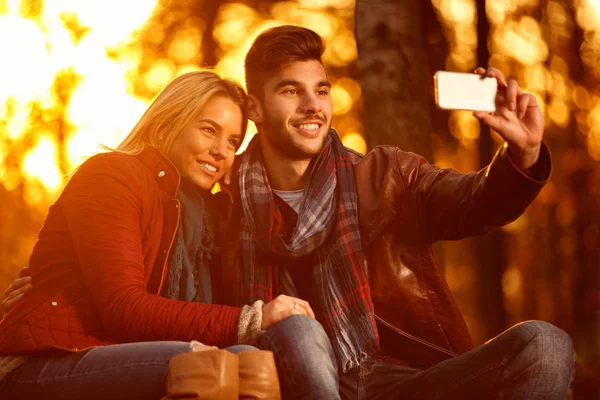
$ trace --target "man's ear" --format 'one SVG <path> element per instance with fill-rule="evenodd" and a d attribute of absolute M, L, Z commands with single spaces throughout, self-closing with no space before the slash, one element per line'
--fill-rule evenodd
<path fill-rule="evenodd" d="M 259 124 L 263 122 L 263 112 L 261 104 L 257 97 L 253 95 L 248 95 L 248 118 L 256 124 Z"/>

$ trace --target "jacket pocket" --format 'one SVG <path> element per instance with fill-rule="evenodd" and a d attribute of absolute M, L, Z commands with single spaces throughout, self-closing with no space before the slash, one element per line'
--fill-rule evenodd
<path fill-rule="evenodd" d="M 367 229 L 361 229 L 361 232 L 366 232 L 366 235 L 361 236 L 363 244 L 363 249 L 373 242 L 377 237 L 385 231 L 396 215 L 396 208 L 392 207 L 383 215 L 377 218 L 376 222 L 368 226 Z"/>

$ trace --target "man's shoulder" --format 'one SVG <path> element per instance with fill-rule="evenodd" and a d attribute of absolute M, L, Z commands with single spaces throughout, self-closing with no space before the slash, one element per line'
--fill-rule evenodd
<path fill-rule="evenodd" d="M 419 158 L 419 156 L 413 153 L 403 151 L 398 147 L 391 145 L 380 145 L 376 146 L 365 154 L 349 148 L 347 150 L 352 163 L 354 164 L 375 162 L 380 161 L 395 161 L 399 158 Z"/>

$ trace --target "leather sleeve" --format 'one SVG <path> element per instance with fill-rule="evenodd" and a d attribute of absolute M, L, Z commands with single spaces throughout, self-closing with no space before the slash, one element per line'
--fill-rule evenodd
<path fill-rule="evenodd" d="M 147 228 L 141 224 L 141 208 L 149 204 L 142 196 L 148 197 L 149 178 L 144 179 L 142 166 L 136 166 L 135 162 L 126 163 L 106 157 L 95 156 L 83 165 L 69 183 L 63 198 L 64 214 L 70 231 L 85 283 L 107 332 L 117 341 L 196 340 L 209 345 L 225 346 L 237 343 L 237 327 L 241 309 L 232 307 L 186 302 L 164 298 L 147 292 L 144 259 L 142 248 L 142 234 Z"/>
<path fill-rule="evenodd" d="M 419 222 L 421 233 L 426 241 L 432 242 L 438 240 L 453 240 L 483 233 L 511 222 L 518 218 L 534 199 L 550 176 L 551 168 L 549 149 L 543 143 L 538 161 L 534 167 L 534 177 L 519 170 L 511 161 L 506 143 L 497 153 L 489 166 L 478 172 L 462 173 L 452 169 L 442 169 L 428 163 L 422 158 L 409 153 L 397 152 L 396 160 L 405 189 L 410 197 L 408 204 L 414 208 Z"/>

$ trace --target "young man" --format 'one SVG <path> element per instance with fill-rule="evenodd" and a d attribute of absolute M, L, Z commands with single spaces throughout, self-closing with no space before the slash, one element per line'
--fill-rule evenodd
<path fill-rule="evenodd" d="M 245 59 L 247 87 L 250 97 L 250 116 L 259 130 L 246 152 L 237 159 L 240 175 L 235 175 L 221 232 L 223 300 L 234 305 L 254 303 L 256 338 L 240 338 L 242 342 L 258 338 L 259 345 L 275 352 L 284 398 L 346 398 L 461 399 L 486 396 L 515 399 L 564 399 L 573 376 L 574 351 L 568 335 L 550 324 L 536 320 L 519 324 L 476 349 L 430 248 L 433 241 L 463 238 L 485 232 L 517 219 L 535 197 L 550 175 L 550 156 L 542 141 L 544 121 L 534 96 L 523 92 L 515 81 L 506 82 L 500 71 L 478 69 L 477 73 L 498 79 L 499 90 L 496 114 L 478 113 L 474 114 L 499 133 L 506 142 L 486 169 L 476 173 L 463 174 L 431 165 L 417 155 L 387 146 L 378 147 L 363 156 L 344 148 L 337 133 L 331 128 L 332 108 L 330 85 L 321 60 L 325 44 L 315 32 L 301 27 L 285 26 L 264 31 L 254 42 Z M 307 299 L 318 322 L 301 315 L 286 319 L 263 334 L 260 330 L 262 304 L 281 294 Z M 301 305 L 290 302 L 289 308 L 305 314 Z"/>

